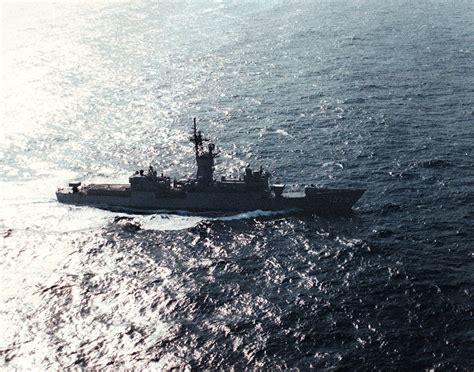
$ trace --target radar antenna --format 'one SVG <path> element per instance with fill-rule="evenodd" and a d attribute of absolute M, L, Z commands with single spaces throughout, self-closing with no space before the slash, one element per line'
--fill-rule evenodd
<path fill-rule="evenodd" d="M 209 141 L 209 139 L 205 138 L 203 138 L 201 131 L 198 131 L 197 128 L 196 122 L 196 118 L 193 118 L 193 135 L 190 139 L 190 141 L 194 143 L 195 147 L 195 156 L 198 157 L 202 154 L 204 153 L 204 149 L 203 142 L 205 141 Z"/>

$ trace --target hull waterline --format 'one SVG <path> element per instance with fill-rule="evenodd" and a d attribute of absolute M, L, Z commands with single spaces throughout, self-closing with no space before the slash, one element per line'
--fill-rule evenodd
<path fill-rule="evenodd" d="M 198 212 L 243 212 L 257 210 L 267 211 L 296 210 L 308 213 L 333 214 L 348 213 L 366 190 L 357 189 L 351 190 L 321 189 L 321 192 L 315 195 L 307 196 L 296 194 L 286 194 L 279 197 L 273 197 L 263 198 L 258 195 L 247 194 L 243 195 L 200 193 L 194 193 L 176 198 L 157 197 L 154 193 L 125 194 L 121 196 L 113 195 L 90 195 L 80 192 L 70 192 L 66 190 L 58 190 L 56 195 L 59 202 L 67 204 L 98 207 L 102 209 L 115 210 L 131 210 L 145 213 L 158 210 L 172 212 L 179 211 Z"/>

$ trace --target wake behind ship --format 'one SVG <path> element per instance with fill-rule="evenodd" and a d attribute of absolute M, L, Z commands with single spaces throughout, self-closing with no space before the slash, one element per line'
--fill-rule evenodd
<path fill-rule="evenodd" d="M 255 171 L 248 167 L 239 179 L 227 179 L 223 177 L 219 180 L 214 180 L 214 169 L 215 159 L 219 153 L 213 143 L 203 144 L 207 141 L 196 127 L 195 118 L 192 138 L 197 166 L 197 173 L 195 178 L 171 181 L 170 177 L 158 174 L 151 165 L 147 171 L 141 170 L 131 175 L 127 184 L 82 184 L 78 182 L 69 183 L 69 187 L 57 189 L 56 195 L 59 202 L 77 205 L 85 205 L 114 210 L 121 209 L 131 209 L 145 212 L 153 210 L 203 212 L 225 212 L 258 210 L 271 211 L 294 209 L 311 213 L 332 214 L 349 212 L 365 191 L 361 189 L 340 189 L 322 188 L 311 186 L 305 187 L 304 192 L 284 193 L 285 185 L 269 185 L 270 174 L 262 169 Z"/>

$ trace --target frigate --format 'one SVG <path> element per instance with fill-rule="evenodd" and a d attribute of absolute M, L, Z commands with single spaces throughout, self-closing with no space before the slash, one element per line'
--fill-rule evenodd
<path fill-rule="evenodd" d="M 230 179 L 223 176 L 218 181 L 214 177 L 215 158 L 220 154 L 214 143 L 209 142 L 196 127 L 196 119 L 194 119 L 193 135 L 190 139 L 193 144 L 197 168 L 196 177 L 177 180 L 156 171 L 152 166 L 146 170 L 138 170 L 129 177 L 129 184 L 106 184 L 70 182 L 68 186 L 57 190 L 56 195 L 59 202 L 76 205 L 84 205 L 113 210 L 129 210 L 146 212 L 155 211 L 223 212 L 263 210 L 270 211 L 293 210 L 312 213 L 331 214 L 350 212 L 365 190 L 361 189 L 338 189 L 307 185 L 300 191 L 285 191 L 285 184 L 270 184 L 270 173 L 261 168 L 257 171 L 247 166 L 243 174 L 236 179 Z"/>

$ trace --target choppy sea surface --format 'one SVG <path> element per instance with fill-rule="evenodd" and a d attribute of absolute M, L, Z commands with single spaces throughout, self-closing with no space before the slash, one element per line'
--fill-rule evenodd
<path fill-rule="evenodd" d="M 470 1 L 395 1 L 385 2 L 367 1 L 158 3 L 154 2 L 2 3 L 2 123 L 0 176 L 2 244 L 0 248 L 0 366 L 5 369 L 113 368 L 156 369 L 357 369 L 474 370 L 474 89 L 474 4 Z M 247 163 L 271 170 L 275 182 L 368 188 L 350 217 L 325 217 L 255 212 L 223 216 L 165 215 L 126 215 L 89 208 L 60 205 L 55 201 L 54 189 L 70 180 L 124 182 L 133 171 L 151 165 L 178 177 L 194 173 L 193 151 L 187 138 L 195 115 L 202 130 L 222 148 L 216 173 L 236 175 Z"/>

